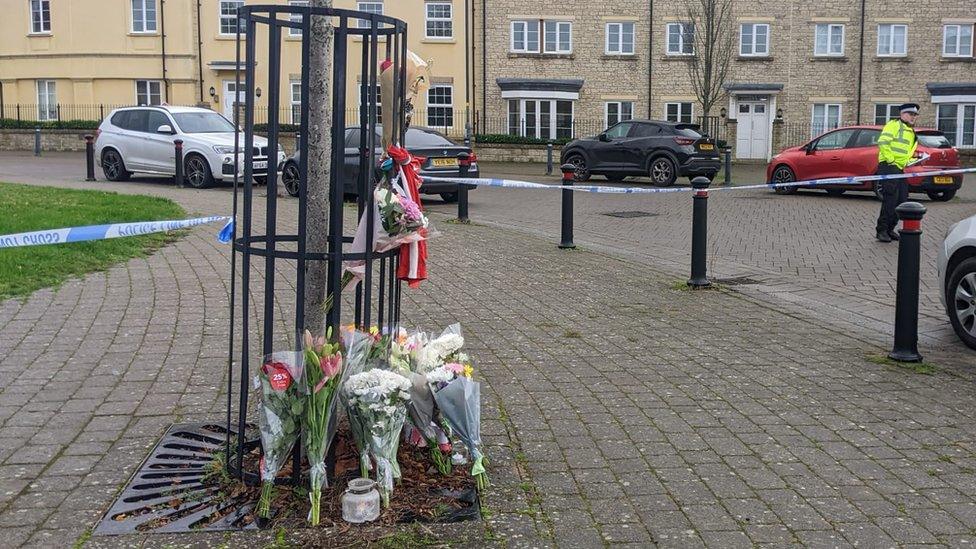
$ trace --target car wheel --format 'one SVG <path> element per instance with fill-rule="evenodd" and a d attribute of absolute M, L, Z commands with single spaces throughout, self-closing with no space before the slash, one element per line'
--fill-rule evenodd
<path fill-rule="evenodd" d="M 288 194 L 293 197 L 298 197 L 300 190 L 300 175 L 298 166 L 293 162 L 287 162 L 283 168 L 281 177 L 283 185 Z"/>
<path fill-rule="evenodd" d="M 826 189 L 826 193 L 830 196 L 834 197 L 843 195 L 845 193 L 845 189 Z"/>
<path fill-rule="evenodd" d="M 953 328 L 960 339 L 969 347 L 976 349 L 976 258 L 969 258 L 957 265 L 949 276 L 949 282 L 947 286 L 947 305 L 949 318 Z"/>
<path fill-rule="evenodd" d="M 951 200 L 956 194 L 956 190 L 946 190 L 942 191 L 928 191 L 927 194 L 930 199 L 934 201 L 939 201 L 943 202 Z"/>
<path fill-rule="evenodd" d="M 103 172 L 107 180 L 116 182 L 128 180 L 131 175 L 131 172 L 126 171 L 123 159 L 119 153 L 113 149 L 107 149 L 102 156 L 102 164 Z"/>
<path fill-rule="evenodd" d="M 206 159 L 198 154 L 194 154 L 187 157 L 184 163 L 185 181 L 192 187 L 198 189 L 202 189 L 210 187 L 213 183 L 213 179 L 211 171 Z"/>
<path fill-rule="evenodd" d="M 785 165 L 780 165 L 774 170 L 771 183 L 788 183 L 796 181 L 796 176 L 792 169 Z M 774 187 L 774 193 L 787 195 L 796 193 L 798 187 L 792 186 L 787 187 Z"/>
<path fill-rule="evenodd" d="M 589 169 L 583 156 L 576 154 L 567 159 L 567 163 L 574 165 L 574 181 L 581 182 L 588 181 L 591 176 Z"/>
<path fill-rule="evenodd" d="M 652 182 L 655 186 L 666 187 L 672 186 L 677 178 L 675 164 L 667 157 L 663 156 L 652 160 L 649 170 L 649 175 Z"/>
<path fill-rule="evenodd" d="M 440 193 L 441 199 L 446 203 L 456 203 L 458 200 L 458 193 Z"/>

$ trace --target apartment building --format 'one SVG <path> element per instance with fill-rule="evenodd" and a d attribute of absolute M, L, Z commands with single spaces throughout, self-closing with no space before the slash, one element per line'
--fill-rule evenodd
<path fill-rule="evenodd" d="M 768 158 L 774 150 L 774 135 L 792 132 L 795 141 L 847 123 L 881 123 L 893 115 L 895 105 L 910 100 L 922 104 L 921 125 L 940 127 L 959 148 L 976 148 L 976 65 L 973 42 L 975 15 L 971 3 L 959 0 L 914 4 L 905 13 L 892 13 L 890 3 L 872 0 L 856 3 L 827 0 L 820 2 L 735 0 L 729 30 L 734 36 L 735 48 L 730 76 L 725 83 L 726 99 L 710 115 L 719 117 L 723 130 L 734 124 L 731 136 L 738 158 Z M 475 26 L 479 33 L 473 46 L 484 51 L 474 57 L 480 132 L 516 134 L 549 139 L 595 133 L 617 121 L 633 117 L 698 122 L 704 113 L 691 86 L 687 63 L 694 55 L 695 21 L 688 20 L 688 1 L 670 2 L 603 0 L 585 2 L 485 0 L 474 3 Z"/>
<path fill-rule="evenodd" d="M 207 105 L 231 117 L 234 103 L 243 100 L 243 91 L 236 90 L 238 9 L 246 0 L 102 0 L 95 2 L 72 0 L 9 0 L 4 33 L 0 33 L 0 101 L 3 117 L 37 120 L 99 119 L 113 106 L 147 104 Z M 469 101 L 465 10 L 463 0 L 335 0 L 335 7 L 388 15 L 408 22 L 408 47 L 431 64 L 432 86 L 417 108 L 414 122 L 461 134 Z M 286 29 L 283 34 L 280 120 L 297 123 L 300 100 L 300 29 Z M 258 37 L 257 88 L 267 87 L 267 39 Z M 347 94 L 353 114 L 360 94 L 359 78 L 349 75 Z M 352 39 L 349 50 L 350 66 L 360 66 L 362 40 Z M 266 116 L 267 90 L 263 88 L 255 99 L 258 120 Z M 304 5 L 305 0 L 247 0 L 247 3 Z"/>

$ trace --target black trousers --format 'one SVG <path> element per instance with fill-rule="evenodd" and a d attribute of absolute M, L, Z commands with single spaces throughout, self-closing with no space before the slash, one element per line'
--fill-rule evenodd
<path fill-rule="evenodd" d="M 896 210 L 897 206 L 908 200 L 908 186 L 907 179 L 880 180 L 882 204 L 876 227 L 877 232 L 889 232 L 894 230 L 898 222 Z M 905 173 L 894 165 L 885 163 L 880 163 L 876 171 L 877 175 Z"/>

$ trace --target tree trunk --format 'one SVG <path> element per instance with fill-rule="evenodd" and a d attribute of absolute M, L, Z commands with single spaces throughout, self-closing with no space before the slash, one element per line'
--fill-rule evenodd
<path fill-rule="evenodd" d="M 332 66 L 332 53 L 334 34 L 331 18 L 319 16 L 312 19 L 310 33 L 305 39 L 310 40 L 309 90 L 307 94 L 309 109 L 309 123 L 302 136 L 307 143 L 308 157 L 307 162 L 306 195 L 307 213 L 306 250 L 310 252 L 327 252 L 330 208 L 329 189 L 331 168 L 332 130 L 331 88 Z M 309 261 L 306 270 L 304 305 L 304 327 L 314 334 L 323 334 L 328 273 L 328 263 L 324 261 Z M 333 0 L 311 0 L 310 5 L 315 7 L 332 8 Z"/>

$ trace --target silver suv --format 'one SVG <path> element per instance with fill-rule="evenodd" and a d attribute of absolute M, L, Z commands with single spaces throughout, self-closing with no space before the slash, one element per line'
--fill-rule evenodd
<path fill-rule="evenodd" d="M 947 232 L 938 254 L 937 263 L 942 303 L 945 307 L 951 324 L 958 337 L 969 347 L 976 349 L 976 216 L 972 216 L 952 225 Z"/>
<path fill-rule="evenodd" d="M 223 116 L 208 109 L 192 107 L 149 106 L 123 108 L 112 111 L 98 128 L 95 155 L 108 181 L 123 181 L 134 173 L 175 175 L 175 139 L 183 139 L 185 181 L 194 188 L 207 188 L 217 181 L 233 179 L 235 173 L 234 156 L 235 126 Z M 268 168 L 268 144 L 266 138 L 254 136 L 254 178 L 262 182 L 267 176 L 257 176 Z M 279 144 L 274 166 L 280 166 L 285 159 L 285 153 Z M 240 153 L 236 171 L 243 176 L 243 154 Z"/>

